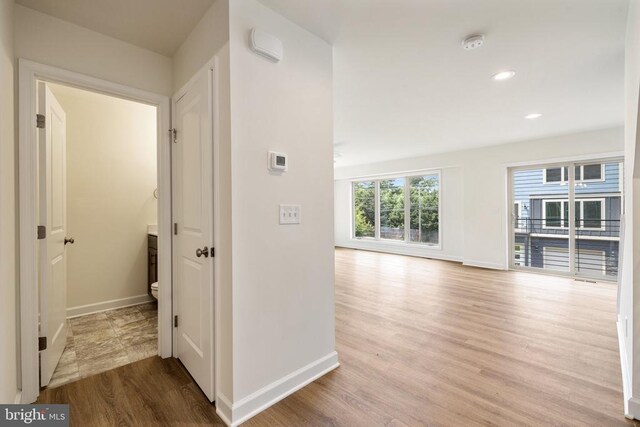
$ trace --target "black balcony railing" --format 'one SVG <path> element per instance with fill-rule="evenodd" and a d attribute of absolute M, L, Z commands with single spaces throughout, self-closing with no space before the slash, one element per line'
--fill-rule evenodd
<path fill-rule="evenodd" d="M 569 237 L 569 225 L 567 220 L 555 218 L 536 219 L 530 218 L 517 218 L 513 223 L 515 234 L 513 258 L 515 265 L 567 272 L 570 272 Z M 576 220 L 575 239 L 574 271 L 579 275 L 589 277 L 606 277 L 610 279 L 616 276 L 618 271 L 620 226 L 620 219 L 584 219 Z"/>

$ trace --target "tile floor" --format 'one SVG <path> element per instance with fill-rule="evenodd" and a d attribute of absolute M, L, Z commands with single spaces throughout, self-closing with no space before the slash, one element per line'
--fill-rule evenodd
<path fill-rule="evenodd" d="M 147 304 L 108 311 L 79 317 L 68 320 L 68 333 L 67 344 L 50 383 L 49 388 L 58 386 L 152 356 L 157 355 L 157 302 L 152 302 Z"/>

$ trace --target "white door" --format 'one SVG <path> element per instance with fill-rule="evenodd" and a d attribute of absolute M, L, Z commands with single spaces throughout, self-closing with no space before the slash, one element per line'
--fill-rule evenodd
<path fill-rule="evenodd" d="M 48 384 L 64 350 L 67 338 L 66 317 L 66 258 L 65 253 L 67 224 L 66 207 L 66 117 L 64 111 L 44 82 L 38 82 L 38 96 L 39 114 L 45 116 L 45 127 L 39 129 L 39 202 L 39 223 L 46 227 L 44 240 L 40 240 L 39 251 L 40 337 L 46 337 L 46 349 L 41 351 L 40 358 L 41 367 L 40 372 L 41 387 Z"/>
<path fill-rule="evenodd" d="M 204 69 L 195 76 L 186 89 L 174 102 L 174 113 L 173 174 L 174 220 L 177 224 L 177 233 L 174 237 L 174 284 L 175 294 L 174 315 L 177 315 L 176 340 L 177 349 L 175 353 L 210 400 L 214 401 L 213 336 L 213 276 L 214 272 L 213 247 L 213 165 L 212 136 L 212 70 Z"/>

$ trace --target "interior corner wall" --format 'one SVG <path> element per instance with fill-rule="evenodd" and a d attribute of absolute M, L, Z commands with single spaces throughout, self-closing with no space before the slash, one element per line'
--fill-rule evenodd
<path fill-rule="evenodd" d="M 157 199 L 153 196 L 157 185 L 157 107 L 104 95 L 57 85 L 51 85 L 52 91 L 66 113 L 67 131 L 67 232 L 76 242 L 67 247 L 67 315 L 80 315 L 104 307 L 105 303 L 111 302 L 110 308 L 151 300 L 148 294 L 148 225 L 157 225 Z"/>
<path fill-rule="evenodd" d="M 336 245 L 369 249 L 351 238 L 351 216 L 350 181 L 355 178 L 437 169 L 442 169 L 441 187 L 442 211 L 442 250 L 424 249 L 421 253 L 415 248 L 411 254 L 425 257 L 462 260 L 464 264 L 499 269 L 507 269 L 507 165 L 522 162 L 544 162 L 553 159 L 570 158 L 594 154 L 594 158 L 603 153 L 622 152 L 624 148 L 624 131 L 621 127 L 529 141 L 525 141 L 407 159 L 396 160 L 374 164 L 340 167 L 335 169 L 336 203 L 335 211 L 336 231 Z M 384 252 L 406 253 L 401 250 L 386 246 Z"/>
<path fill-rule="evenodd" d="M 636 402 L 640 394 L 640 375 L 635 374 L 640 371 L 640 290 L 640 269 L 640 254 L 636 249 L 640 244 L 640 210 L 634 208 L 635 201 L 640 197 L 640 170 L 636 166 L 640 155 L 638 125 L 640 94 L 640 0 L 631 0 L 629 4 L 625 59 L 625 221 L 624 252 L 618 316 L 621 323 L 621 334 L 619 338 L 625 351 L 622 368 L 625 385 L 625 408 L 636 418 L 640 417 L 640 405 L 636 404 L 627 408 L 627 404 L 633 397 Z M 632 384 L 627 388 L 627 382 Z M 625 361 L 628 365 L 624 366 Z"/>
<path fill-rule="evenodd" d="M 79 73 L 162 95 L 170 96 L 172 91 L 172 62 L 170 58 L 33 10 L 16 4 L 14 24 L 15 56 L 44 64 Z"/>
<path fill-rule="evenodd" d="M 219 411 L 226 401 L 231 404 L 233 393 L 232 278 L 232 237 L 231 198 L 232 184 L 231 180 L 230 91 L 229 6 L 229 0 L 216 0 L 179 48 L 173 59 L 173 94 L 179 90 L 203 67 L 214 57 L 216 66 L 214 88 L 214 242 L 216 250 L 215 265 L 215 334 L 216 338 L 215 359 L 216 400 Z"/>
<path fill-rule="evenodd" d="M 13 22 L 14 4 L 13 0 L 0 0 L 0 92 L 2 96 L 0 100 L 0 264 L 0 333 L 0 403 L 15 403 L 18 395 L 17 354 L 18 350 L 17 327 L 17 292 L 16 243 L 15 160 L 14 115 L 14 76 L 15 64 L 13 44 Z"/>
<path fill-rule="evenodd" d="M 255 0 L 233 0 L 230 4 L 231 104 L 233 251 L 233 396 L 231 420 L 234 426 L 336 366 L 334 304 L 333 155 L 332 46 L 282 17 Z M 285 55 L 280 62 L 274 63 L 254 53 L 248 46 L 249 31 L 256 26 L 282 40 Z M 301 225 L 279 225 L 279 204 L 299 204 L 301 208 Z M 287 153 L 289 163 L 288 172 L 271 174 L 267 168 L 267 155 L 270 150 Z"/>

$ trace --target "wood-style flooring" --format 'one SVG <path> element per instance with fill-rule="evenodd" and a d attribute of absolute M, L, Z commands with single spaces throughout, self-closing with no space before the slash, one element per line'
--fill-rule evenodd
<path fill-rule="evenodd" d="M 616 287 L 609 284 L 596 284 L 525 273 L 492 271 L 439 261 L 338 248 L 336 252 L 336 344 L 341 366 L 248 421 L 247 426 L 386 426 L 575 425 L 602 426 L 635 425 L 623 416 L 622 389 L 615 321 Z M 54 403 L 71 402 L 71 420 L 73 425 L 187 425 L 222 424 L 215 411 L 177 361 L 152 358 L 43 392 L 39 402 Z"/>

